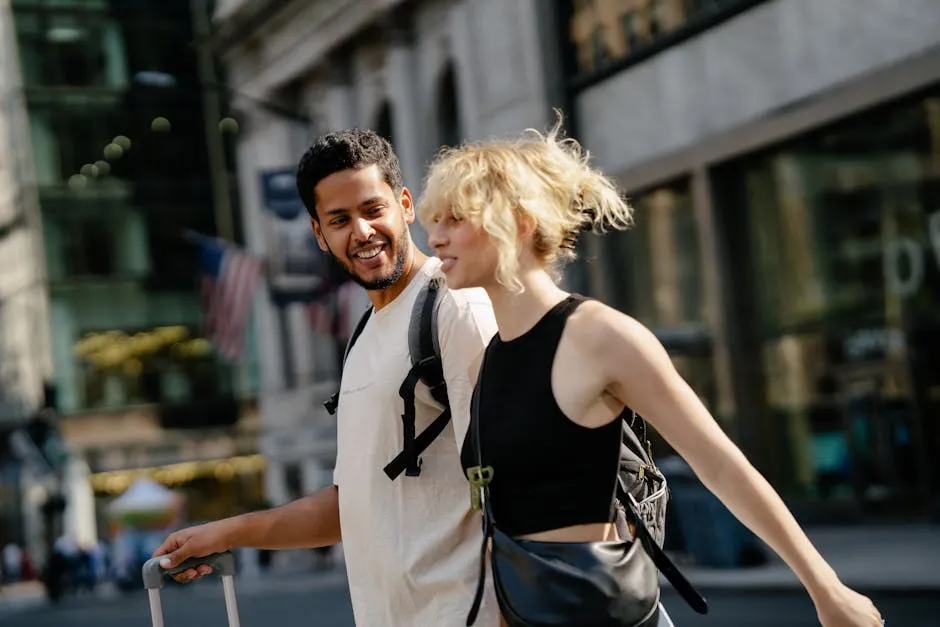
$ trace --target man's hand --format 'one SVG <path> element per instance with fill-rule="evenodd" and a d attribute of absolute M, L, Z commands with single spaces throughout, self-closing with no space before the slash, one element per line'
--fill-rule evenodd
<path fill-rule="evenodd" d="M 174 568 L 187 559 L 203 557 L 213 554 L 231 550 L 233 530 L 237 524 L 236 519 L 230 518 L 184 529 L 172 533 L 153 553 L 153 557 L 164 556 L 159 565 L 164 569 Z M 201 565 L 194 569 L 189 569 L 172 576 L 177 582 L 182 583 L 197 579 L 212 572 L 212 568 L 207 565 Z"/>

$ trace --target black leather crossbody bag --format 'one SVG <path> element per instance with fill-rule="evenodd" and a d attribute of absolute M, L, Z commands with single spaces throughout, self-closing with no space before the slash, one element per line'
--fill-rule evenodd
<path fill-rule="evenodd" d="M 483 466 L 480 433 L 479 398 L 481 385 L 477 384 L 471 402 L 471 416 L 478 467 L 467 474 L 477 473 L 476 481 L 470 480 L 482 490 L 483 538 L 480 554 L 480 573 L 475 597 L 466 622 L 468 627 L 474 624 L 482 602 L 486 573 L 486 552 L 491 549 L 491 567 L 496 598 L 503 617 L 511 627 L 653 627 L 658 623 L 660 589 L 657 570 L 661 571 L 688 603 L 699 613 L 707 612 L 707 604 L 672 563 L 653 539 L 616 473 L 614 495 L 620 495 L 636 532 L 634 540 L 583 542 L 551 542 L 515 539 L 500 531 L 494 520 L 488 486 L 494 470 Z M 479 380 L 483 377 L 485 357 Z"/>

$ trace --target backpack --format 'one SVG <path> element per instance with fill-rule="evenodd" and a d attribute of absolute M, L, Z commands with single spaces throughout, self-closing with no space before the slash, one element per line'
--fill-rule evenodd
<path fill-rule="evenodd" d="M 646 422 L 630 409 L 625 409 L 621 415 L 622 435 L 617 493 L 615 500 L 616 514 L 615 522 L 621 538 L 630 537 L 627 509 L 624 500 L 632 498 L 635 511 L 641 516 L 646 527 L 653 539 L 659 547 L 663 547 L 665 536 L 666 512 L 669 499 L 669 493 L 666 478 L 654 463 L 650 444 L 646 432 L 647 427 Z M 642 427 L 640 434 L 636 429 Z"/>
<path fill-rule="evenodd" d="M 662 550 L 665 534 L 665 522 L 669 493 L 665 477 L 653 462 L 650 442 L 646 438 L 647 423 L 632 410 L 626 408 L 620 417 L 622 428 L 622 436 L 619 473 L 614 502 L 615 525 L 621 538 L 634 537 L 639 540 L 657 568 L 672 585 L 674 589 L 693 610 L 700 614 L 707 614 L 707 602 Z M 644 524 L 637 524 L 636 516 Z M 637 433 L 638 425 L 643 428 Z"/>
<path fill-rule="evenodd" d="M 443 431 L 451 417 L 439 346 L 437 318 L 437 302 L 443 286 L 443 278 L 433 278 L 421 288 L 413 306 L 408 341 L 412 365 L 399 389 L 399 395 L 404 401 L 402 424 L 404 446 L 402 452 L 386 465 L 383 470 L 390 480 L 394 480 L 403 472 L 410 477 L 420 476 L 421 464 L 420 456 Z M 415 418 L 415 389 L 419 381 L 425 383 L 433 399 L 443 406 L 443 412 L 421 433 L 416 435 Z M 353 346 L 365 327 L 372 313 L 370 306 L 359 320 L 347 344 L 343 358 L 344 364 Z M 338 408 L 339 394 L 338 390 L 323 404 L 330 414 L 334 416 Z"/>

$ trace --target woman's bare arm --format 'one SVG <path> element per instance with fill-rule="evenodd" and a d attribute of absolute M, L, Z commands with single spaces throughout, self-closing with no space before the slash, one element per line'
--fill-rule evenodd
<path fill-rule="evenodd" d="M 691 388 L 679 375 L 665 349 L 653 333 L 635 320 L 599 303 L 591 303 L 582 323 L 592 330 L 585 348 L 606 379 L 604 390 L 645 418 L 688 463 L 706 487 L 718 497 L 734 515 L 773 549 L 797 575 L 818 607 L 830 604 L 833 595 L 844 597 L 848 591 L 809 540 L 778 494 L 722 430 Z"/>

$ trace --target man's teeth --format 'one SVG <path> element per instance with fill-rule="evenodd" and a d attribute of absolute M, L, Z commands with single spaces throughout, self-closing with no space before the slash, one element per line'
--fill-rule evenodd
<path fill-rule="evenodd" d="M 363 250 L 360 251 L 355 254 L 356 257 L 362 259 L 368 259 L 372 258 L 376 256 L 382 251 L 383 247 L 381 246 L 376 246 L 376 247 Z"/>

